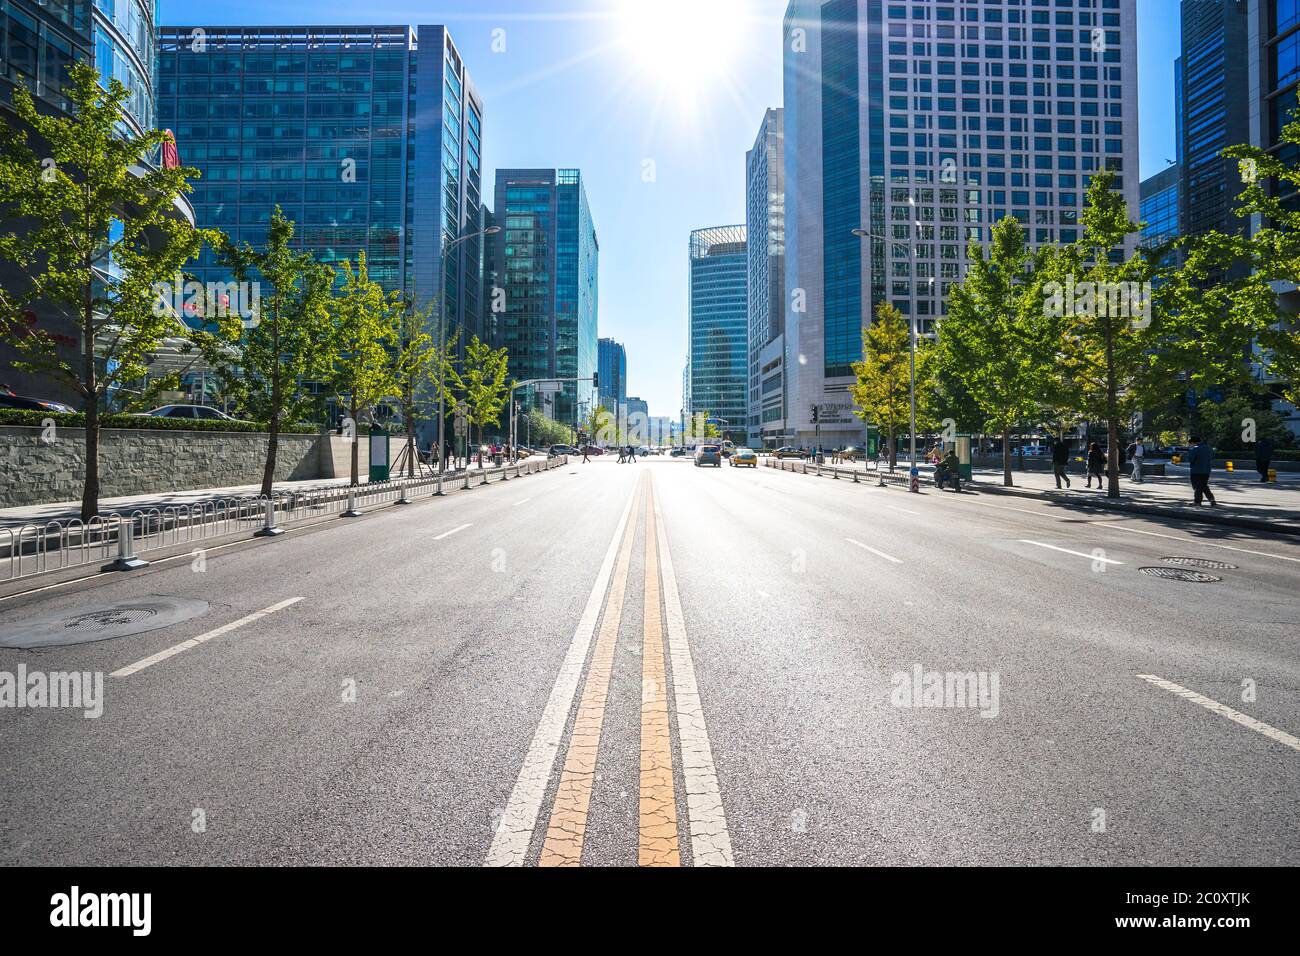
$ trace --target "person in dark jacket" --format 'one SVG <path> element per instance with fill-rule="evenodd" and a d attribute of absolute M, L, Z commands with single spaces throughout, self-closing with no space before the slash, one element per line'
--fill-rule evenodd
<path fill-rule="evenodd" d="M 1194 436 L 1192 440 L 1194 446 L 1188 454 L 1188 463 L 1191 482 L 1194 492 L 1194 506 L 1201 506 L 1203 497 L 1208 497 L 1211 506 L 1218 505 L 1209 486 L 1213 463 L 1213 448 L 1199 436 Z"/>
<path fill-rule="evenodd" d="M 1103 475 L 1106 465 L 1106 456 L 1101 450 L 1097 442 L 1092 442 L 1089 447 L 1087 458 L 1087 487 L 1091 488 L 1093 478 L 1096 477 L 1098 489 L 1103 487 Z"/>
<path fill-rule="evenodd" d="M 1273 450 L 1273 443 L 1266 438 L 1259 441 L 1256 446 L 1256 468 L 1260 475 L 1260 482 L 1268 482 Z"/>
<path fill-rule="evenodd" d="M 1063 440 L 1057 440 L 1052 446 L 1052 458 L 1056 487 L 1059 491 L 1063 480 L 1067 489 L 1071 487 L 1070 479 L 1066 471 L 1069 459 L 1069 444 Z"/>

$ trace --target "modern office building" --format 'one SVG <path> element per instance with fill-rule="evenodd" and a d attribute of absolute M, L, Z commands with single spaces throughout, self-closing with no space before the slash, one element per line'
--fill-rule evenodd
<path fill-rule="evenodd" d="M 748 246 L 744 224 L 692 231 L 689 246 L 689 389 L 686 419 L 706 412 L 733 441 L 744 442 L 747 436 L 749 363 L 748 332 Z"/>
<path fill-rule="evenodd" d="M 1233 213 L 1242 185 L 1238 162 L 1222 155 L 1226 147 L 1250 142 L 1250 114 L 1248 109 L 1236 108 L 1248 86 L 1249 59 L 1249 21 L 1247 5 L 1239 0 L 1183 0 L 1181 6 L 1182 52 L 1178 62 L 1178 146 L 1182 182 L 1179 215 L 1182 232 L 1190 236 L 1214 230 L 1223 233 L 1246 232 L 1247 222 Z"/>
<path fill-rule="evenodd" d="M 5 0 L 0 6 L 0 123 L 18 123 L 12 107 L 14 89 L 20 86 L 29 91 L 38 110 L 49 115 L 66 115 L 71 105 L 63 93 L 69 81 L 67 70 L 74 61 L 93 64 L 106 87 L 109 78 L 116 78 L 127 88 L 123 120 L 129 132 L 137 135 L 155 127 L 155 4 L 146 0 Z M 18 357 L 8 343 L 0 341 L 0 379 L 20 394 L 62 401 L 81 408 L 82 397 L 60 381 L 18 370 L 12 363 Z M 25 312 L 26 324 L 51 336 L 58 345 L 60 358 L 77 368 L 83 355 L 81 333 L 72 318 L 58 309 L 38 302 Z M 191 363 L 193 359 L 174 361 L 185 329 L 178 319 L 178 336 L 155 355 L 152 368 L 162 374 Z M 28 278 L 16 266 L 0 263 L 0 286 L 17 295 L 28 287 Z M 194 209 L 184 196 L 176 204 L 176 215 L 193 225 Z M 161 155 L 142 158 L 142 163 L 162 163 Z M 111 274 L 115 265 L 104 261 L 101 268 Z M 28 140 L 38 150 L 40 143 Z"/>
<path fill-rule="evenodd" d="M 748 411 L 748 443 L 756 447 L 779 448 L 786 440 L 784 393 L 785 243 L 784 110 L 767 109 L 755 143 L 746 156 L 749 326 Z"/>
<path fill-rule="evenodd" d="M 1300 164 L 1300 148 L 1281 140 L 1282 128 L 1296 116 L 1300 86 L 1300 3 L 1295 0 L 1248 0 L 1247 57 L 1248 90 L 1247 95 L 1250 143 L 1272 151 L 1282 160 L 1293 166 Z M 1293 316 L 1300 315 L 1300 289 L 1292 283 L 1274 283 L 1283 308 Z M 1292 431 L 1300 436 L 1300 409 L 1279 397 L 1273 403 L 1274 410 L 1283 415 Z M 1258 379 L 1271 386 L 1278 384 L 1269 379 L 1265 357 L 1257 354 L 1255 368 Z M 1300 193 L 1292 191 L 1278 195 L 1288 209 L 1300 208 Z M 1257 216 L 1250 219 L 1252 231 L 1266 226 Z M 1300 320 L 1292 318 L 1291 331 L 1300 332 Z"/>
<path fill-rule="evenodd" d="M 796 445 L 816 442 L 811 409 L 820 409 L 822 445 L 861 444 L 865 433 L 847 392 L 854 362 L 861 358 L 861 333 L 879 302 L 891 302 L 928 334 L 942 315 L 950 286 L 964 275 L 968 242 L 988 240 L 990 225 L 1010 214 L 1025 224 L 1032 245 L 1072 241 L 1079 236 L 1079 214 L 1092 172 L 1110 168 L 1135 217 L 1139 206 L 1136 0 L 1100 0 L 1094 3 L 890 2 L 883 0 L 792 0 L 784 22 L 784 73 L 786 217 L 786 423 Z M 855 227 L 880 239 L 858 239 Z"/>
<path fill-rule="evenodd" d="M 278 205 L 297 225 L 296 244 L 331 263 L 366 253 L 370 275 L 387 289 L 411 294 L 421 306 L 443 308 L 448 328 L 484 336 L 481 152 L 483 106 L 450 34 L 441 26 L 401 26 L 167 27 L 161 31 L 159 63 L 159 116 L 174 131 L 183 160 L 203 171 L 193 196 L 200 225 L 221 228 L 237 240 L 262 243 L 272 210 Z M 221 281 L 226 274 L 209 250 L 194 270 L 201 281 Z"/>
<path fill-rule="evenodd" d="M 629 427 L 634 426 L 643 432 L 648 427 L 649 415 L 648 402 L 637 396 L 630 396 L 626 398 L 625 411 L 625 420 L 629 423 Z"/>
<path fill-rule="evenodd" d="M 1140 188 L 1140 220 L 1143 225 L 1141 240 L 1143 247 L 1154 248 L 1166 244 L 1180 235 L 1179 200 L 1182 175 L 1180 167 L 1176 164 L 1142 181 Z"/>
<path fill-rule="evenodd" d="M 625 347 L 620 343 L 610 338 L 599 338 L 598 343 L 598 362 L 599 382 L 598 397 L 601 405 L 618 421 L 626 414 L 623 410 L 627 402 L 627 360 Z"/>
<path fill-rule="evenodd" d="M 494 213 L 504 230 L 492 239 L 504 297 L 499 343 L 508 349 L 510 377 L 521 382 L 536 379 L 560 381 L 561 389 L 547 411 L 563 423 L 576 423 L 590 414 L 596 404 L 598 281 L 599 245 L 581 173 L 576 169 L 500 169 L 496 175 Z M 520 394 L 526 407 L 536 402 L 535 391 Z"/>

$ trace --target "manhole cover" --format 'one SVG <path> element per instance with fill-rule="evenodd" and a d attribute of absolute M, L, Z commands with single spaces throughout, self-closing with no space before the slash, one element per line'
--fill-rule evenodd
<path fill-rule="evenodd" d="M 1222 578 L 1201 572 L 1178 568 L 1148 567 L 1140 569 L 1142 573 L 1162 579 L 1192 583 L 1214 583 L 1222 581 Z"/>
<path fill-rule="evenodd" d="M 1166 563 L 1213 570 L 1236 570 L 1238 566 L 1211 560 L 1195 558 L 1175 557 L 1164 557 L 1160 559 Z"/>
<path fill-rule="evenodd" d="M 74 608 L 0 627 L 0 647 L 28 649 L 38 647 L 73 645 L 101 641 L 134 635 L 167 627 L 192 619 L 206 612 L 210 606 L 205 601 L 155 596 L 146 596 L 113 604 Z"/>
<path fill-rule="evenodd" d="M 93 612 L 65 620 L 62 625 L 64 632 L 85 632 L 97 634 L 145 621 L 157 615 L 157 610 L 149 607 Z"/>

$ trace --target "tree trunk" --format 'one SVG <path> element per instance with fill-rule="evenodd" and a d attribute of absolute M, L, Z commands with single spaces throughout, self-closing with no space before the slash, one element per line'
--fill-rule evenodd
<path fill-rule="evenodd" d="M 360 441 L 355 398 L 349 404 L 350 417 L 353 423 L 353 439 L 351 451 L 351 487 L 359 487 L 359 445 Z"/>
<path fill-rule="evenodd" d="M 88 286 L 83 306 L 83 385 L 85 422 L 85 469 L 81 513 L 82 522 L 87 522 L 98 514 L 99 484 L 99 436 L 98 384 L 94 359 L 94 324 L 93 303 Z"/>
<path fill-rule="evenodd" d="M 1003 442 L 1003 453 L 1004 487 L 1014 487 L 1011 464 L 1011 434 L 1009 429 L 1004 429 L 1002 434 Z"/>
<path fill-rule="evenodd" d="M 891 426 L 888 437 L 889 447 L 889 464 L 891 473 L 896 470 L 897 464 L 897 444 L 894 429 Z"/>
<path fill-rule="evenodd" d="M 1114 336 L 1110 316 L 1105 318 L 1105 332 L 1107 379 L 1107 416 L 1108 438 L 1111 451 L 1108 469 L 1108 498 L 1115 499 L 1120 498 L 1119 465 L 1119 428 L 1117 406 L 1117 395 L 1118 391 L 1114 361 Z"/>
<path fill-rule="evenodd" d="M 278 412 L 273 412 L 269 425 L 268 448 L 261 489 L 261 496 L 269 498 L 273 491 L 273 485 L 278 453 L 278 441 L 280 425 Z"/>

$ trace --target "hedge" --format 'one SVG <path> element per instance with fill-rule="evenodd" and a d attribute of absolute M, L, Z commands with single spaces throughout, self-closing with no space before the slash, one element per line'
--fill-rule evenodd
<path fill-rule="evenodd" d="M 168 430 L 237 433 L 265 433 L 269 429 L 266 423 L 244 422 L 219 420 L 175 419 L 135 415 L 106 413 L 100 415 L 100 428 L 114 429 L 164 431 Z M 30 410 L 0 409 L 0 425 L 8 425 L 41 427 L 47 419 L 52 419 L 56 425 L 68 428 L 83 428 L 85 424 L 85 413 L 58 413 Z M 321 430 L 319 426 L 306 423 L 281 426 L 281 434 L 318 434 Z"/>

